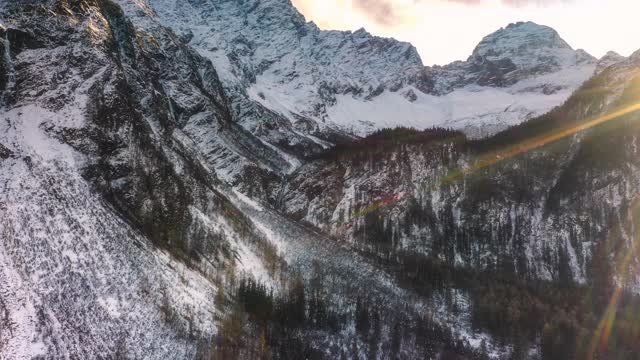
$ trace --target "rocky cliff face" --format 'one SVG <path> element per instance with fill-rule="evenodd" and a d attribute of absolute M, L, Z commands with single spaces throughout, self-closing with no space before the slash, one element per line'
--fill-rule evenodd
<path fill-rule="evenodd" d="M 3 76 L 0 139 L 2 146 L 0 185 L 0 307 L 2 312 L 0 346 L 4 358 L 117 356 L 156 358 L 195 356 L 197 342 L 192 339 L 212 337 L 216 332 L 216 319 L 223 309 L 213 302 L 220 287 L 213 282 L 228 267 L 248 268 L 263 237 L 219 190 L 222 183 L 208 167 L 188 131 L 193 121 L 211 133 L 210 139 L 224 143 L 222 132 L 233 132 L 227 101 L 212 65 L 178 41 L 171 31 L 159 27 L 152 35 L 134 27 L 117 5 L 107 1 L 66 1 L 54 2 L 9 3 L 2 11 L 2 62 Z M 199 119 L 185 120 L 178 114 L 200 114 Z M 182 89 L 191 91 L 187 99 L 173 95 Z"/>
<path fill-rule="evenodd" d="M 501 133 L 485 141 L 468 141 L 459 133 L 436 130 L 418 134 L 408 130 L 384 132 L 349 147 L 339 148 L 325 158 L 305 165 L 290 180 L 281 206 L 291 215 L 327 231 L 359 248 L 365 248 L 384 258 L 405 250 L 423 253 L 462 267 L 498 269 L 516 273 L 523 277 L 586 282 L 589 277 L 589 264 L 597 248 L 605 243 L 631 244 L 636 235 L 631 229 L 630 206 L 638 194 L 637 134 L 637 109 L 611 119 L 611 123 L 582 131 L 585 123 L 637 104 L 638 62 L 632 58 L 609 68 L 583 86 L 561 107 L 542 117 Z M 626 284 L 637 288 L 639 279 L 635 276 Z"/>

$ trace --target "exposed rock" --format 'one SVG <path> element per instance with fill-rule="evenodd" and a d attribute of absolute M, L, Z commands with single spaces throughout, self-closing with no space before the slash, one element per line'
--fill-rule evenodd
<path fill-rule="evenodd" d="M 415 92 L 414 92 L 411 88 L 403 93 L 403 96 L 410 102 L 415 102 L 418 98 Z"/>
<path fill-rule="evenodd" d="M 4 145 L 0 144 L 0 159 L 7 159 L 12 156 L 13 156 L 13 152 L 6 147 Z"/>
<path fill-rule="evenodd" d="M 627 59 L 623 56 L 613 51 L 610 51 L 606 54 L 598 61 L 596 69 L 596 74 L 598 74 L 603 71 L 610 66 L 621 62 Z"/>

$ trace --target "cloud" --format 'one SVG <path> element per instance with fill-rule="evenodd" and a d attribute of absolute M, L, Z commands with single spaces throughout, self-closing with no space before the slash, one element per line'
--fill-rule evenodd
<path fill-rule="evenodd" d="M 555 3 L 569 2 L 572 0 L 501 0 L 502 3 L 509 6 L 522 7 L 522 6 L 535 5 L 542 6 L 551 5 Z M 485 0 L 441 0 L 441 1 L 457 3 L 469 5 L 477 5 L 482 4 Z M 415 3 L 426 2 L 423 0 L 416 0 Z"/>
<path fill-rule="evenodd" d="M 364 13 L 374 21 L 382 25 L 393 25 L 400 21 L 401 17 L 396 13 L 391 0 L 354 0 L 353 4 L 356 9 Z"/>
<path fill-rule="evenodd" d="M 388 26 L 395 25 L 402 22 L 404 18 L 403 14 L 409 10 L 406 3 L 402 6 L 395 0 L 353 0 L 353 5 L 355 9 L 369 17 L 373 21 L 381 25 Z M 505 6 L 519 7 L 523 7 L 532 5 L 537 6 L 548 6 L 560 3 L 566 3 L 574 1 L 572 0 L 500 0 Z M 454 3 L 473 6 L 484 4 L 488 0 L 414 0 L 414 4 L 422 4 L 436 1 Z"/>
<path fill-rule="evenodd" d="M 555 4 L 560 3 L 568 3 L 573 1 L 571 0 L 502 0 L 503 3 L 510 6 L 520 7 L 530 5 L 546 6 Z"/>

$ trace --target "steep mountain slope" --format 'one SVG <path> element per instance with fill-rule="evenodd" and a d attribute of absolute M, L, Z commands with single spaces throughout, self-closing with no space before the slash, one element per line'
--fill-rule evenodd
<path fill-rule="evenodd" d="M 217 289 L 207 277 L 177 261 L 170 254 L 155 247 L 142 234 L 118 217 L 102 199 L 94 194 L 72 166 L 62 161 L 46 163 L 30 152 L 33 162 L 27 163 L 18 157 L 3 161 L 0 191 L 1 214 L 0 231 L 3 240 L 0 244 L 0 308 L 2 315 L 0 337 L 0 351 L 3 359 L 56 358 L 110 356 L 114 355 L 163 359 L 177 355 L 191 357 L 195 352 L 195 345 L 189 338 L 189 331 L 211 337 L 216 333 L 216 318 L 220 313 L 213 302 Z M 52 146 L 69 153 L 62 145 L 54 142 Z M 27 156 L 20 150 L 17 156 Z M 50 155 L 63 155 L 57 152 Z"/>
<path fill-rule="evenodd" d="M 273 151 L 230 120 L 230 103 L 211 64 L 185 45 L 174 33 L 143 13 L 130 18 L 117 4 L 107 0 L 10 2 L 2 7 L 2 104 L 0 134 L 0 352 L 3 358 L 228 358 L 224 352 L 255 359 L 255 344 L 267 342 L 273 353 L 296 359 L 311 353 L 330 359 L 349 352 L 350 359 L 375 352 L 388 357 L 394 343 L 408 359 L 435 356 L 460 338 L 451 331 L 472 332 L 468 318 L 444 319 L 425 318 L 425 308 L 431 305 L 398 285 L 394 278 L 365 259 L 326 241 L 326 237 L 258 206 L 217 178 L 218 159 L 264 165 Z M 310 291 L 302 293 L 302 324 L 287 322 L 265 340 L 250 314 L 244 313 L 239 278 L 251 277 L 271 287 L 284 314 L 299 304 L 286 297 L 297 285 L 298 275 Z M 360 298 L 371 302 L 365 314 L 375 314 L 371 335 L 355 324 L 362 315 Z M 408 336 L 393 342 L 390 335 L 398 327 Z M 457 351 L 473 353 L 474 347 L 461 341 Z M 138 3 L 122 1 L 124 8 L 136 8 Z M 237 324 L 243 336 L 233 337 Z M 482 334 L 467 336 L 476 343 Z M 305 308 L 325 310 L 306 314 Z"/>
<path fill-rule="evenodd" d="M 0 163 L 0 314 L 0 349 L 3 358 L 133 357 L 140 358 L 194 357 L 199 339 L 208 339 L 216 334 L 216 324 L 224 309 L 213 302 L 221 285 L 213 281 L 233 265 L 252 273 L 262 265 L 255 255 L 264 238 L 216 188 L 220 183 L 208 169 L 171 113 L 170 99 L 161 85 L 197 88 L 200 97 L 190 97 L 191 104 L 210 114 L 205 120 L 213 130 L 228 121 L 225 101 L 212 67 L 183 46 L 171 41 L 171 32 L 159 30 L 154 41 L 134 29 L 115 4 L 105 1 L 6 3 L 2 13 L 3 62 L 2 105 L 0 132 L 3 154 Z"/>
<path fill-rule="evenodd" d="M 630 221 L 630 207 L 639 192 L 638 159 L 635 146 L 639 130 L 637 118 L 639 57 L 636 53 L 628 60 L 609 67 L 584 85 L 561 107 L 541 117 L 482 141 L 469 142 L 459 133 L 436 130 L 421 133 L 405 130 L 383 132 L 354 145 L 336 149 L 318 161 L 307 164 L 292 176 L 281 200 L 282 208 L 297 219 L 305 221 L 382 257 L 394 257 L 398 251 L 412 251 L 435 257 L 456 266 L 480 269 L 496 269 L 528 278 L 587 281 L 591 259 L 603 243 L 613 242 L 624 248 L 631 246 L 637 235 Z M 628 107 L 633 110 L 611 117 L 611 123 L 592 128 L 588 125 Z M 640 282 L 634 271 L 627 285 L 637 288 Z"/>

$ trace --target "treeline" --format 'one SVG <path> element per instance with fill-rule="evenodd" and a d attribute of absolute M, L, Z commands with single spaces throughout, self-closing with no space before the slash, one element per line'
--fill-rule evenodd
<path fill-rule="evenodd" d="M 462 290 L 469 295 L 472 325 L 476 331 L 487 331 L 500 343 L 512 345 L 511 359 L 529 359 L 529 349 L 536 347 L 544 360 L 577 359 L 637 359 L 640 349 L 640 297 L 630 292 L 622 292 L 619 301 L 614 308 L 614 317 L 607 323 L 609 334 L 604 343 L 598 336 L 598 331 L 615 291 L 612 286 L 603 285 L 610 274 L 604 261 L 596 261 L 592 272 L 600 273 L 599 278 L 595 278 L 587 285 L 562 284 L 533 280 L 524 281 L 514 276 L 497 271 L 486 271 L 482 272 L 452 267 L 446 262 L 411 252 L 398 252 L 393 258 L 380 259 L 396 276 L 402 285 L 428 298 L 436 293 L 444 294 L 450 312 L 457 309 L 456 299 L 450 296 L 452 289 Z"/>
<path fill-rule="evenodd" d="M 310 344 L 300 337 L 300 330 L 311 328 L 323 329 L 337 324 L 334 314 L 327 309 L 327 305 L 322 301 L 313 297 L 309 298 L 305 292 L 305 286 L 301 277 L 295 276 L 289 280 L 284 293 L 277 295 L 265 285 L 250 279 L 241 279 L 237 285 L 233 286 L 229 298 L 221 299 L 223 309 L 228 304 L 227 314 L 221 322 L 218 336 L 213 343 L 204 344 L 199 350 L 198 358 L 203 359 L 319 359 L 323 358 L 321 353 L 313 349 Z"/>
<path fill-rule="evenodd" d="M 370 135 L 354 142 L 339 144 L 330 149 L 316 155 L 314 159 L 319 159 L 339 161 L 346 160 L 352 161 L 364 158 L 387 154 L 401 146 L 406 145 L 436 146 L 441 144 L 454 142 L 463 143 L 466 139 L 465 135 L 458 131 L 440 128 L 433 128 L 420 131 L 412 128 L 400 127 L 398 128 L 378 130 Z"/>
<path fill-rule="evenodd" d="M 476 152 L 481 153 L 492 152 L 510 146 L 523 143 L 535 138 L 551 134 L 555 134 L 590 120 L 590 116 L 600 112 L 609 97 L 616 89 L 612 88 L 605 72 L 587 81 L 578 89 L 572 95 L 563 105 L 555 108 L 543 115 L 507 129 L 489 138 L 471 141 L 469 143 Z M 629 99 L 622 99 L 622 103 Z M 638 101 L 636 97 L 633 101 Z"/>
<path fill-rule="evenodd" d="M 221 320 L 218 337 L 210 341 L 203 341 L 198 350 L 198 359 L 359 359 L 412 359 L 416 358 L 471 359 L 488 360 L 486 349 L 472 350 L 468 343 L 448 329 L 442 327 L 426 316 L 415 318 L 404 313 L 402 309 L 390 309 L 374 301 L 365 295 L 357 295 L 352 298 L 345 298 L 341 307 L 331 303 L 329 293 L 315 273 L 307 283 L 298 275 L 291 275 L 282 290 L 276 293 L 270 288 L 252 279 L 242 279 L 235 285 L 229 297 L 219 299 L 220 305 L 228 308 L 227 315 Z"/>

